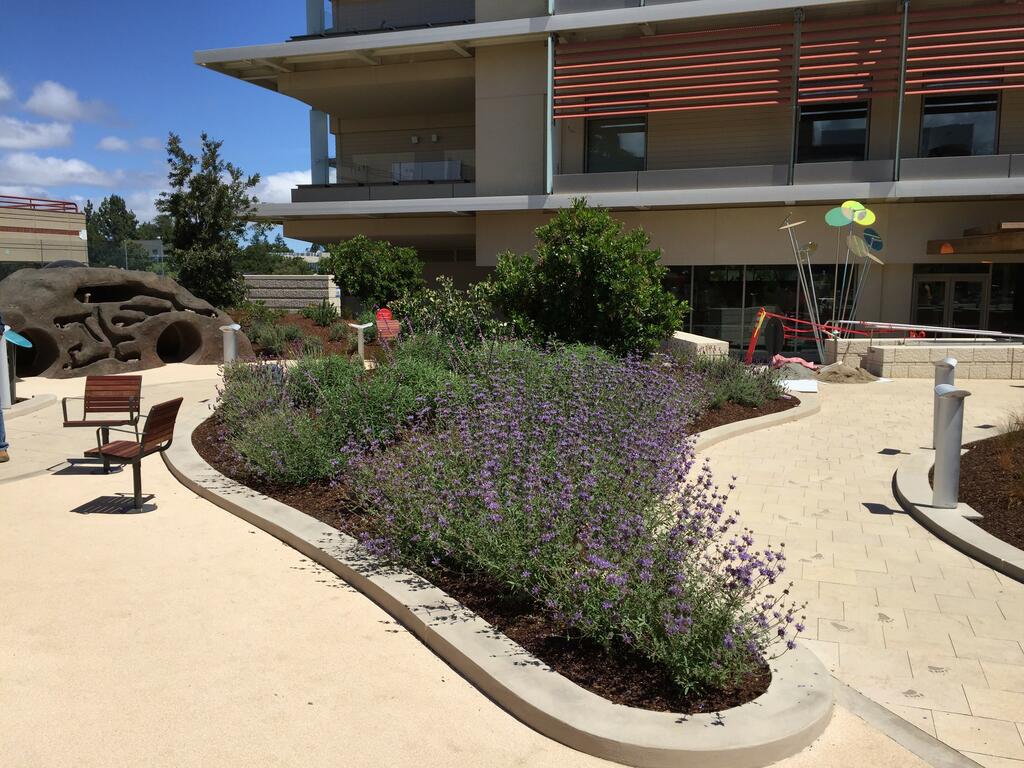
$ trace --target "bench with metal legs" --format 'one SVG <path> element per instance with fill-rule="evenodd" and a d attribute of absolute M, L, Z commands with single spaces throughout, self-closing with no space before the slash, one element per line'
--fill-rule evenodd
<path fill-rule="evenodd" d="M 67 428 L 85 427 L 96 428 L 98 445 L 110 443 L 109 433 L 111 428 L 129 426 L 133 427 L 136 439 L 139 439 L 138 426 L 140 411 L 142 377 L 137 375 L 126 376 L 86 376 L 84 397 L 66 397 L 61 400 L 64 420 L 63 426 Z M 70 418 L 67 404 L 73 400 L 82 400 L 82 418 Z M 109 459 L 103 458 L 104 472 L 109 472 Z"/>
<path fill-rule="evenodd" d="M 147 417 L 144 429 L 138 440 L 123 440 L 104 443 L 98 440 L 98 446 L 85 452 L 86 457 L 98 457 L 104 460 L 105 467 L 109 462 L 132 465 L 134 508 L 137 512 L 142 510 L 141 460 L 148 456 L 166 451 L 172 445 L 175 421 L 184 398 L 178 398 L 154 406 Z M 128 430 L 113 428 L 114 430 L 131 434 Z"/>

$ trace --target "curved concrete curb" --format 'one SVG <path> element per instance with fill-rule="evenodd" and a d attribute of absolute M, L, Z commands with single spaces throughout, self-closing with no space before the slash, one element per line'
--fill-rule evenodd
<path fill-rule="evenodd" d="M 814 742 L 830 721 L 834 698 L 832 678 L 812 652 L 800 647 L 772 663 L 773 679 L 768 691 L 753 702 L 717 714 L 682 715 L 641 710 L 613 704 L 562 677 L 446 594 L 413 573 L 380 564 L 352 538 L 288 506 L 268 498 L 221 475 L 202 459 L 191 444 L 191 433 L 205 417 L 194 408 L 181 419 L 173 446 L 163 457 L 172 474 L 194 492 L 274 536 L 332 571 L 386 610 L 471 683 L 528 726 L 568 746 L 599 757 L 643 768 L 753 768 L 784 759 Z"/>
<path fill-rule="evenodd" d="M 933 464 L 934 453 L 930 452 L 915 452 L 900 465 L 895 474 L 893 483 L 895 496 L 902 506 L 912 517 L 938 537 L 964 554 L 1015 580 L 1024 582 L 1024 552 L 994 536 L 971 522 L 969 518 L 979 518 L 978 513 L 966 504 L 961 504 L 955 509 L 941 509 L 931 506 L 932 489 L 928 476 Z"/>
<path fill-rule="evenodd" d="M 699 433 L 694 447 L 698 452 L 729 439 L 771 427 L 791 422 L 817 414 L 821 409 L 821 394 L 807 393 L 787 393 L 799 401 L 798 406 L 784 411 L 728 424 Z"/>
<path fill-rule="evenodd" d="M 9 420 L 30 414 L 43 409 L 57 402 L 57 396 L 53 394 L 42 394 L 37 395 L 15 404 L 11 408 L 3 413 L 5 420 Z"/>

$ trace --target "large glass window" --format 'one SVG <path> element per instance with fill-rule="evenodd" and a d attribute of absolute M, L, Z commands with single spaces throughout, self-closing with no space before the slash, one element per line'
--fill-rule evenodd
<path fill-rule="evenodd" d="M 798 141 L 798 162 L 857 161 L 866 159 L 868 130 L 868 101 L 846 104 L 810 105 L 801 108 Z"/>
<path fill-rule="evenodd" d="M 645 116 L 620 118 L 592 118 L 587 120 L 586 151 L 586 172 L 591 173 L 631 171 L 645 170 L 646 162 L 647 136 L 647 124 Z"/>
<path fill-rule="evenodd" d="M 926 96 L 923 105 L 920 156 L 925 157 L 969 156 L 995 154 L 997 146 L 998 98 L 997 94 L 969 94 L 949 96 Z"/>
<path fill-rule="evenodd" d="M 743 298 L 743 267 L 696 266 L 694 270 L 692 327 L 695 334 L 728 341 L 733 346 L 740 346 L 744 343 Z"/>

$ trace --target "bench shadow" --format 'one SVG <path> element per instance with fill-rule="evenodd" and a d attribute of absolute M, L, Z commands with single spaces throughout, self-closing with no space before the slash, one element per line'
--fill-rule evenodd
<path fill-rule="evenodd" d="M 93 475 L 103 474 L 103 465 L 101 460 L 97 459 L 68 458 L 58 465 L 62 468 L 55 470 L 51 469 L 52 476 L 70 476 Z M 123 471 L 123 466 L 112 464 L 110 468 L 110 474 L 116 474 Z"/>
<path fill-rule="evenodd" d="M 898 514 L 905 514 L 905 510 L 889 507 L 888 505 L 874 502 L 862 502 L 862 506 L 866 508 L 869 513 L 873 515 L 883 515 L 890 516 Z"/>
<path fill-rule="evenodd" d="M 143 505 L 141 510 L 135 510 L 133 496 L 129 494 L 120 494 L 109 496 L 101 496 L 87 502 L 71 510 L 72 513 L 85 515 L 94 514 L 143 514 L 157 510 L 157 505 L 145 502 L 152 501 L 153 495 L 143 496 Z"/>

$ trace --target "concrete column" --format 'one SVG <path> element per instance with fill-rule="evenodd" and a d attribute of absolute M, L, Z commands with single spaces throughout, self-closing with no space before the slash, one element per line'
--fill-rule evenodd
<path fill-rule="evenodd" d="M 324 0 L 306 0 L 307 35 L 319 35 L 324 33 L 325 29 L 325 23 Z"/>
<path fill-rule="evenodd" d="M 934 363 L 935 369 L 934 385 L 937 387 L 941 385 L 955 385 L 955 378 L 956 368 L 958 361 L 950 356 L 940 361 Z M 933 409 L 933 449 L 937 448 L 939 437 L 939 398 L 937 394 L 935 395 Z"/>
<path fill-rule="evenodd" d="M 326 113 L 311 109 L 309 114 L 310 134 L 311 184 L 316 185 L 327 185 L 329 181 L 329 147 L 328 143 L 329 131 L 329 119 Z"/>
<path fill-rule="evenodd" d="M 952 385 L 943 384 L 935 387 L 935 393 L 939 409 L 939 432 L 936 442 L 932 506 L 942 509 L 955 509 L 958 503 L 960 476 L 960 465 L 964 411 L 964 400 L 971 394 Z"/>

